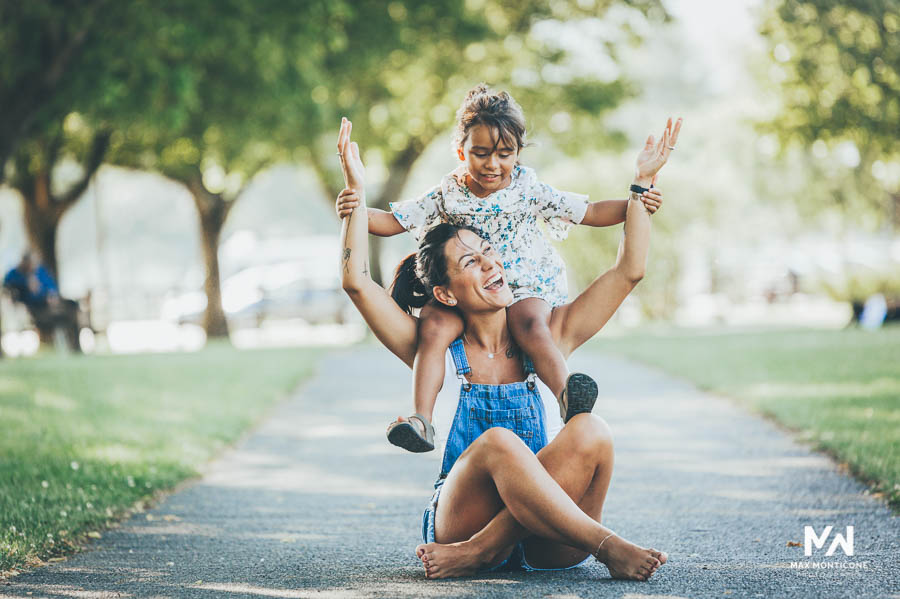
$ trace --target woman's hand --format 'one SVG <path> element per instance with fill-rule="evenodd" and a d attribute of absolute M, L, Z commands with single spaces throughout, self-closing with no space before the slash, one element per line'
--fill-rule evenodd
<path fill-rule="evenodd" d="M 340 156 L 341 165 L 346 187 L 360 192 L 364 192 L 365 184 L 365 169 L 360 157 L 359 148 L 357 142 L 350 142 L 350 136 L 352 128 L 352 122 L 345 118 L 342 119 L 337 145 L 337 149 Z"/>
<path fill-rule="evenodd" d="M 678 118 L 673 129 L 672 119 L 669 118 L 665 129 L 658 142 L 654 143 L 654 137 L 650 134 L 643 149 L 639 154 L 636 161 L 636 179 L 650 179 L 662 168 L 676 144 L 682 123 L 682 119 Z"/>
<path fill-rule="evenodd" d="M 337 198 L 335 207 L 338 217 L 342 219 L 350 215 L 354 209 L 360 205 L 360 196 L 355 189 L 345 188 L 340 193 Z"/>

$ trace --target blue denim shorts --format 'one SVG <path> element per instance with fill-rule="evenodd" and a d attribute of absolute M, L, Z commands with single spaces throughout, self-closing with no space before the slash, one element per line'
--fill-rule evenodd
<path fill-rule="evenodd" d="M 494 566 L 480 570 L 481 573 L 498 572 L 529 571 L 553 571 L 566 570 L 578 567 L 589 561 L 592 556 L 588 556 L 580 562 L 571 566 L 559 568 L 540 568 L 532 566 L 526 561 L 524 544 L 520 541 L 513 549 L 512 553 L 502 562 Z M 435 543 L 435 517 L 439 495 L 444 481 L 440 480 L 436 484 L 434 493 L 431 500 L 423 513 L 422 538 L 424 543 Z"/>

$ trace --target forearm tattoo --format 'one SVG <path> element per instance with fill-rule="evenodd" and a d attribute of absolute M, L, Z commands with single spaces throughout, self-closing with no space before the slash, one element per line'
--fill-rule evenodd
<path fill-rule="evenodd" d="M 351 253 L 351 248 L 344 248 L 342 259 L 343 265 L 343 269 L 345 273 L 349 273 L 349 260 Z"/>

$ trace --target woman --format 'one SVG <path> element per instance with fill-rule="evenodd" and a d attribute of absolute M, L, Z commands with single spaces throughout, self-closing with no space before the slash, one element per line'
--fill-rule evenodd
<path fill-rule="evenodd" d="M 436 406 L 437 436 L 444 441 L 442 472 L 423 522 L 424 544 L 416 548 L 428 577 L 466 576 L 482 570 L 515 567 L 526 569 L 558 569 L 574 567 L 593 555 L 607 566 L 612 576 L 646 581 L 667 558 L 665 553 L 632 544 L 600 524 L 603 503 L 612 473 L 613 451 L 608 425 L 592 414 L 578 414 L 554 438 L 555 412 L 539 392 L 528 358 L 507 349 L 511 343 L 505 309 L 512 299 L 499 258 L 475 230 L 440 224 L 427 235 L 416 257 L 416 271 L 425 284 L 423 291 L 443 304 L 457 308 L 465 321 L 465 333 L 448 351 L 448 372 Z M 343 222 L 341 268 L 344 288 L 378 339 L 411 368 L 417 349 L 416 320 L 368 276 L 364 171 L 357 144 L 350 142 L 351 123 L 343 119 L 337 147 L 347 187 L 341 197 L 355 195 L 359 204 Z M 553 310 L 550 325 L 554 340 L 565 357 L 590 338 L 605 324 L 643 275 L 649 244 L 649 215 L 637 192 L 633 192 L 627 209 L 625 236 L 615 266 L 599 277 L 572 302 Z M 669 122 L 658 144 L 650 136 L 638 158 L 635 185 L 647 188 L 673 148 L 681 125 Z"/>

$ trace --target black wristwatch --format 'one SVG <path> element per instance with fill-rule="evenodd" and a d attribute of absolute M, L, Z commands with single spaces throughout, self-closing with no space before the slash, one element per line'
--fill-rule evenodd
<path fill-rule="evenodd" d="M 630 191 L 638 194 L 641 195 L 646 192 L 653 188 L 653 185 L 651 184 L 650 188 L 645 188 L 640 186 L 636 184 L 632 184 L 630 187 Z"/>

